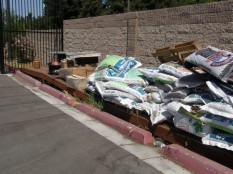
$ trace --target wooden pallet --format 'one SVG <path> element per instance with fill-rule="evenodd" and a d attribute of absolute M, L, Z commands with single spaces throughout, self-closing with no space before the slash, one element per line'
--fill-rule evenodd
<path fill-rule="evenodd" d="M 182 64 L 184 63 L 184 59 L 189 55 L 194 52 L 201 49 L 201 47 L 198 41 L 196 40 L 192 41 L 191 41 L 180 44 L 172 45 L 171 46 L 162 48 L 156 49 L 152 52 L 152 55 L 157 58 L 158 58 L 161 63 L 172 61 L 179 62 Z"/>

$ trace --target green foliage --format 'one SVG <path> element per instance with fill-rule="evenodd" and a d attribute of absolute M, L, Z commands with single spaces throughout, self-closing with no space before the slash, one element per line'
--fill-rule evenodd
<path fill-rule="evenodd" d="M 13 59 L 17 59 L 17 62 L 20 63 L 25 63 L 32 62 L 34 57 L 34 53 L 33 50 L 24 48 L 21 46 L 13 44 L 12 47 L 12 55 Z"/>
<path fill-rule="evenodd" d="M 106 1 L 103 7 L 103 10 L 105 14 L 114 14 L 123 13 L 127 11 L 127 0 L 106 0 Z"/>
<path fill-rule="evenodd" d="M 87 100 L 86 103 L 91 105 L 101 110 L 103 109 L 103 103 L 102 98 L 100 101 L 96 100 L 96 99 L 92 93 L 91 95 L 89 95 Z"/>
<path fill-rule="evenodd" d="M 26 16 L 17 15 L 14 11 L 8 12 L 4 9 L 3 12 L 3 43 L 6 48 L 7 48 L 8 58 L 10 61 L 17 60 L 18 63 L 25 63 L 32 62 L 34 57 L 35 52 L 33 47 L 31 43 L 27 38 L 26 36 L 26 32 L 27 30 L 40 29 L 46 29 L 46 26 L 44 21 L 46 20 L 46 16 L 38 16 L 37 18 L 33 17 L 32 13 L 28 13 L 28 15 Z M 8 32 L 10 31 L 15 31 L 13 32 Z"/>
<path fill-rule="evenodd" d="M 44 10 L 44 15 L 47 19 L 47 25 L 49 22 L 50 26 L 49 24 L 48 28 L 59 28 L 63 25 L 62 20 L 59 19 L 61 18 L 63 14 L 62 13 L 63 4 L 61 2 L 63 1 L 59 0 L 53 0 L 55 1 L 47 0 L 43 0 L 43 2 L 45 6 L 43 10 Z"/>
<path fill-rule="evenodd" d="M 82 1 L 82 5 L 80 9 L 79 17 L 87 17 L 98 16 L 102 14 L 102 5 L 100 0 L 84 0 L 86 1 Z"/>
<path fill-rule="evenodd" d="M 106 15 L 122 13 L 127 12 L 128 0 L 63 0 L 63 7 L 64 11 L 63 15 L 64 19 L 68 19 L 81 18 L 98 16 L 102 15 Z M 150 10 L 163 8 L 167 8 L 180 6 L 197 4 L 202 3 L 206 3 L 219 1 L 221 0 L 130 0 L 130 11 L 135 11 Z M 56 9 L 55 4 L 56 1 L 44 0 L 45 8 L 45 15 L 49 15 L 53 10 L 54 9 Z"/>
<path fill-rule="evenodd" d="M 73 19 L 78 18 L 80 14 L 80 10 L 82 7 L 82 5 L 81 0 L 64 0 L 63 3 L 63 18 L 66 19 Z"/>
<path fill-rule="evenodd" d="M 196 121 L 193 125 L 195 129 L 195 131 L 196 133 L 203 132 L 203 127 L 201 121 Z"/>

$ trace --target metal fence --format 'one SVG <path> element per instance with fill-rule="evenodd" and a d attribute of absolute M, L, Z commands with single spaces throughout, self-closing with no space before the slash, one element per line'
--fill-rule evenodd
<path fill-rule="evenodd" d="M 13 68 L 18 68 L 27 66 L 31 66 L 35 58 L 39 58 L 42 65 L 46 65 L 54 59 L 54 55 L 51 54 L 51 52 L 63 51 L 63 8 L 62 4 L 63 0 L 52 0 L 54 1 L 46 0 L 0 0 L 0 25 L 0 36 L 0 60 L 1 72 L 3 73 L 4 69 L 3 66 L 7 65 Z"/>

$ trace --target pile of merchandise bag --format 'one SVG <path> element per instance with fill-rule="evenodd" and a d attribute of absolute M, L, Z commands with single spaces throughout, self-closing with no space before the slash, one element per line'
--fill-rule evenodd
<path fill-rule="evenodd" d="M 148 67 L 142 68 L 140 63 L 132 57 L 123 57 L 115 55 L 109 55 L 98 65 L 95 72 L 88 78 L 87 90 L 94 92 L 98 92 L 104 100 L 124 106 L 131 109 L 146 111 L 150 117 L 151 124 L 157 124 L 167 120 L 172 120 L 176 127 L 190 133 L 202 138 L 202 143 L 207 145 L 216 146 L 233 151 L 233 85 L 227 80 L 232 76 L 233 64 L 233 53 L 228 51 L 222 50 L 209 46 L 206 48 L 193 53 L 185 59 L 184 65 L 174 62 L 166 62 L 157 67 Z"/>

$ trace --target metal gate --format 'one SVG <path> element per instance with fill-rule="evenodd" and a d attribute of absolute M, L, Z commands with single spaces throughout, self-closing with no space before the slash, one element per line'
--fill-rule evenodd
<path fill-rule="evenodd" d="M 35 58 L 40 59 L 41 64 L 45 66 L 46 65 L 53 60 L 53 56 L 51 52 L 63 51 L 63 8 L 62 4 L 63 0 L 0 0 L 0 58 L 1 73 L 5 72 L 4 71 L 4 65 L 10 67 L 15 68 L 19 68 L 27 66 L 31 66 Z"/>

